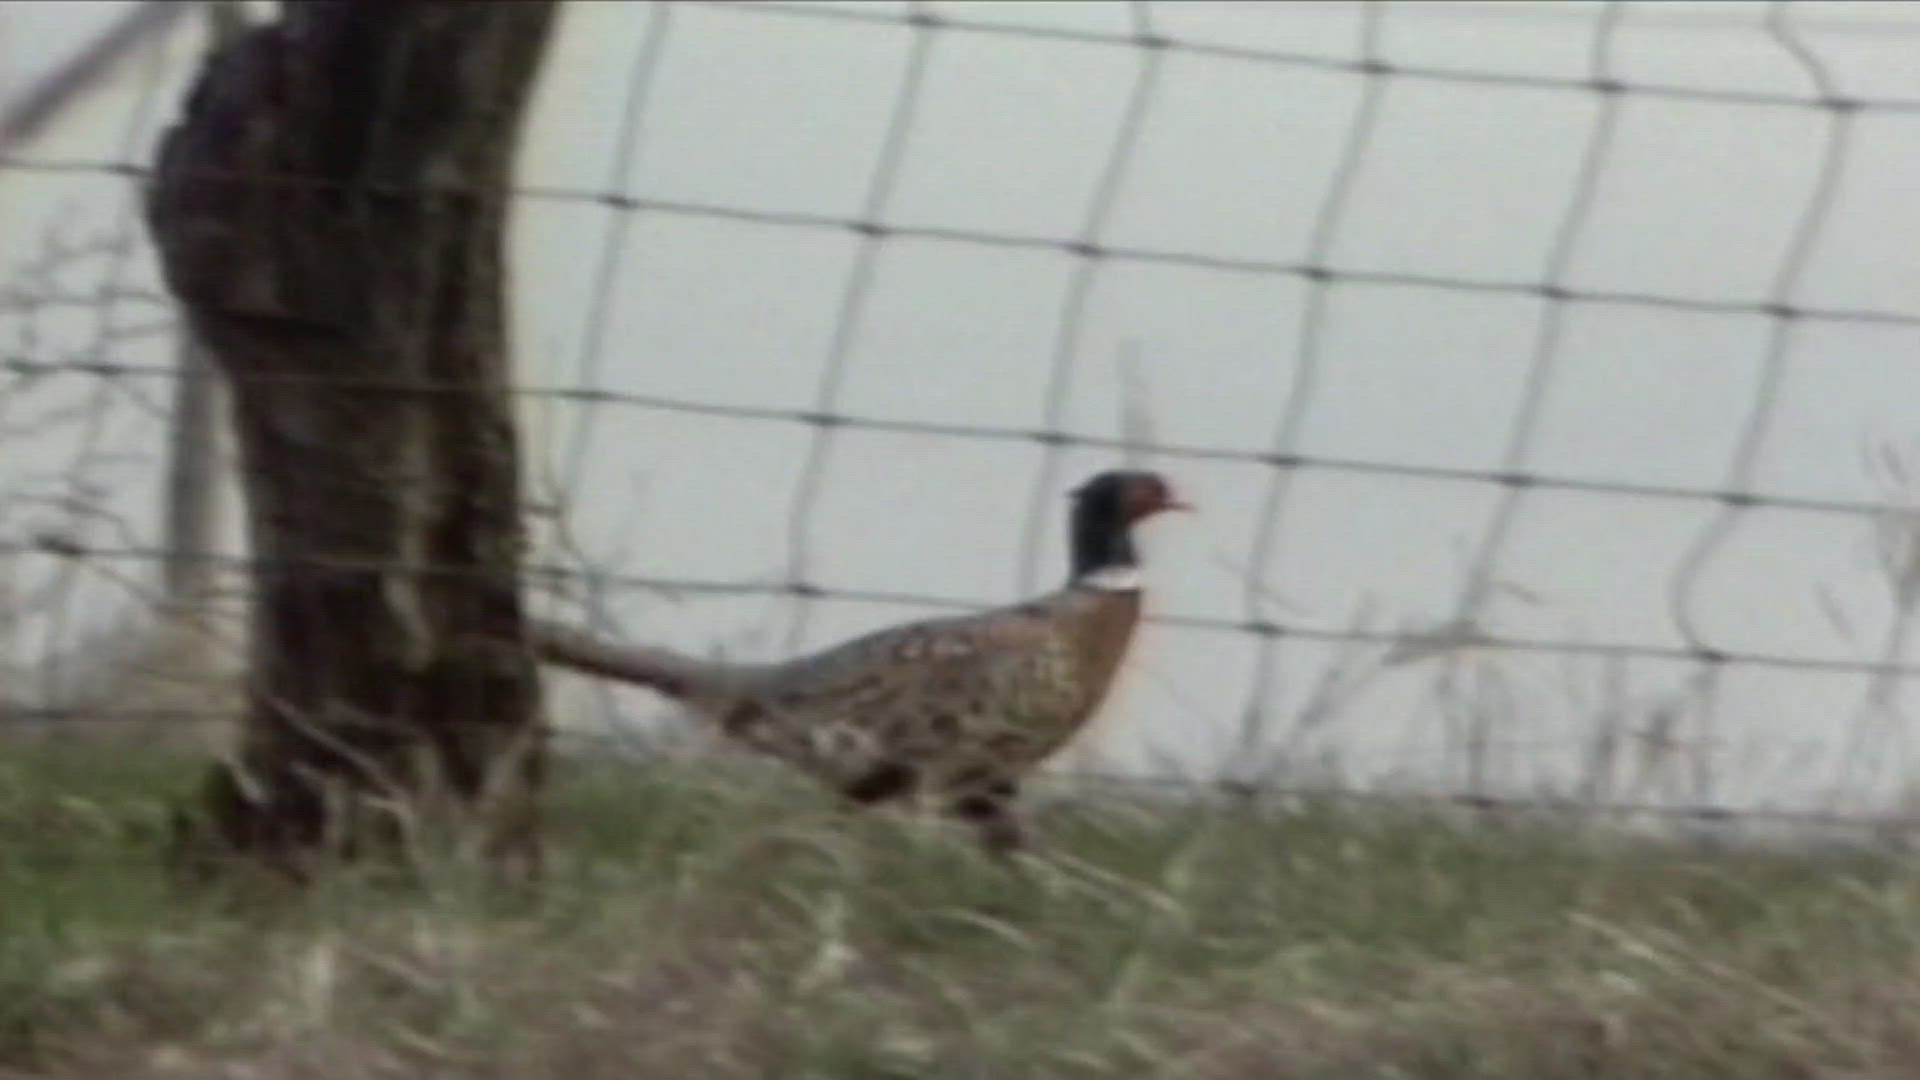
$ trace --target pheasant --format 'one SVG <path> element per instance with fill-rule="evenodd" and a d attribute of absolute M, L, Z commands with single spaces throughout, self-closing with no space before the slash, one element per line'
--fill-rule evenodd
<path fill-rule="evenodd" d="M 551 663 L 644 686 L 678 701 L 745 745 L 795 766 L 863 806 L 915 794 L 932 795 L 946 813 L 970 825 L 988 851 L 1005 855 L 1025 843 L 1013 806 L 1022 777 L 1063 745 L 1099 707 L 1111 686 L 1142 614 L 1142 586 L 1132 528 L 1162 510 L 1188 509 L 1159 474 L 1144 471 L 1107 471 L 1074 489 L 1070 520 L 1071 573 L 1064 586 L 1024 602 L 971 614 L 920 620 L 884 628 L 808 655 L 767 664 L 735 664 L 697 659 L 662 648 L 613 644 L 552 623 L 535 622 L 530 631 L 536 655 Z"/>

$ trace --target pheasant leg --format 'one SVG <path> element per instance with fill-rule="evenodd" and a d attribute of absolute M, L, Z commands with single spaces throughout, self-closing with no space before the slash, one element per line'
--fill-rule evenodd
<path fill-rule="evenodd" d="M 840 793 L 854 803 L 864 806 L 880 803 L 906 794 L 914 788 L 917 782 L 917 774 L 911 766 L 898 762 L 882 762 L 843 786 Z"/>
<path fill-rule="evenodd" d="M 1007 857 L 1025 845 L 1024 832 L 1013 810 L 1013 804 L 1017 794 L 1017 786 L 1013 781 L 1001 779 L 976 787 L 956 797 L 950 804 L 950 813 L 975 829 L 984 848 L 994 856 Z"/>

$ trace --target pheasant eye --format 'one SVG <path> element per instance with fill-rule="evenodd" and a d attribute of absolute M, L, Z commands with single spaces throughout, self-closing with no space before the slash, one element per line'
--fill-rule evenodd
<path fill-rule="evenodd" d="M 1163 485 L 1152 480 L 1142 479 L 1128 485 L 1125 495 L 1125 505 L 1130 515 L 1137 516 L 1149 513 L 1163 501 L 1165 496 Z"/>

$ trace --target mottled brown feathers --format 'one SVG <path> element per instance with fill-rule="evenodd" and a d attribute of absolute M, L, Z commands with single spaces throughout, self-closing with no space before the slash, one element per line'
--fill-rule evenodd
<path fill-rule="evenodd" d="M 974 823 L 990 846 L 1008 846 L 1017 828 L 988 805 L 1011 799 L 1017 780 L 1071 739 L 1106 696 L 1140 618 L 1141 596 L 1137 591 L 1093 590 L 1070 585 L 1048 596 L 1010 608 L 891 627 L 800 658 L 756 668 L 720 668 L 657 649 L 626 649 L 537 625 L 534 642 L 545 659 L 647 685 L 715 721 L 727 735 L 809 773 L 857 803 L 877 803 L 924 791 L 946 801 L 950 813 Z"/>

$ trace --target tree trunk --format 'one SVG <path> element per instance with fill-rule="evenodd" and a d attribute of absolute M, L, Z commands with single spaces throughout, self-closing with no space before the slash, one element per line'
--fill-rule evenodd
<path fill-rule="evenodd" d="M 238 753 L 213 771 L 193 836 L 288 867 L 319 853 L 345 854 L 417 836 L 416 826 L 456 826 L 497 852 L 509 841 L 532 853 L 534 801 L 542 766 L 536 673 L 524 648 L 518 587 L 521 546 L 518 445 L 510 398 L 503 251 L 508 189 L 520 125 L 554 16 L 551 0 L 302 0 L 210 61 L 160 151 L 147 209 L 167 281 L 230 386 L 256 572 L 248 714 Z"/>

